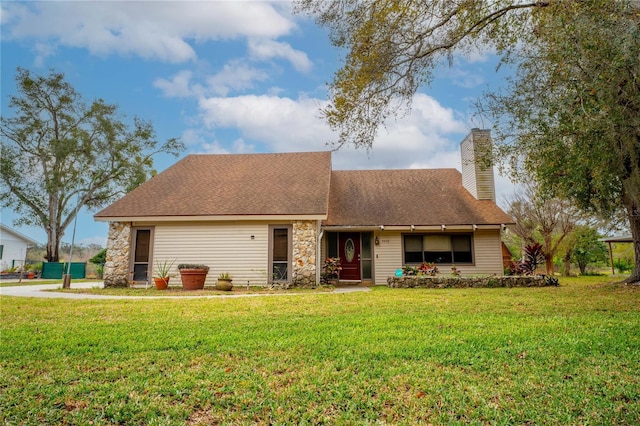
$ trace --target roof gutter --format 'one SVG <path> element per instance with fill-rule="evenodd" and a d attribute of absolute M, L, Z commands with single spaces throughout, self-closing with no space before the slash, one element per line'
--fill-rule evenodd
<path fill-rule="evenodd" d="M 143 222 L 147 223 L 170 222 L 201 222 L 230 221 L 258 221 L 275 220 L 282 221 L 305 220 L 324 220 L 327 216 L 322 214 L 294 215 L 282 214 L 284 215 L 209 215 L 187 216 L 124 216 L 120 217 L 114 216 L 94 216 L 94 220 L 100 222 Z"/>
<path fill-rule="evenodd" d="M 409 231 L 414 232 L 430 232 L 461 231 L 471 231 L 496 229 L 505 230 L 511 223 L 507 224 L 464 224 L 450 225 L 446 224 L 438 225 L 368 225 L 361 226 L 355 225 L 336 225 L 322 226 L 323 230 L 328 231 L 396 231 L 405 232 Z"/>

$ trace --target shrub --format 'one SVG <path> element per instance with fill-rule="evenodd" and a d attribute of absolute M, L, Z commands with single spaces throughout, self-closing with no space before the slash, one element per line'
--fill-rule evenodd
<path fill-rule="evenodd" d="M 559 286 L 559 282 L 558 278 L 552 276 L 546 275 L 544 277 L 545 285 L 550 286 Z"/>
<path fill-rule="evenodd" d="M 535 243 L 525 246 L 523 253 L 523 260 L 515 262 L 511 262 L 510 267 L 510 275 L 534 275 L 538 266 L 544 263 L 544 254 L 542 247 L 539 243 Z"/>
<path fill-rule="evenodd" d="M 418 267 L 418 271 L 419 275 L 425 275 L 434 276 L 439 272 L 437 267 L 434 263 L 430 263 L 424 262 Z"/>
<path fill-rule="evenodd" d="M 325 284 L 329 284 L 333 280 L 339 279 L 339 274 L 342 269 L 341 262 L 339 257 L 332 258 L 326 258 L 323 264 L 322 268 L 321 279 L 321 283 Z"/>
<path fill-rule="evenodd" d="M 418 268 L 413 266 L 406 265 L 402 267 L 402 272 L 403 276 L 417 276 L 418 274 Z"/>
<path fill-rule="evenodd" d="M 613 264 L 614 264 L 614 268 L 618 270 L 620 273 L 624 273 L 633 269 L 633 265 L 632 262 L 631 262 L 626 259 L 614 259 Z"/>
<path fill-rule="evenodd" d="M 179 271 L 181 269 L 202 269 L 208 271 L 209 271 L 209 266 L 201 264 L 179 264 L 178 267 Z"/>

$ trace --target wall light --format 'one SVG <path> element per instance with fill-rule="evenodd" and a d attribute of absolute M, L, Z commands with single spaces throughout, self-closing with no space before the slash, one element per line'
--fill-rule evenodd
<path fill-rule="evenodd" d="M 378 237 L 376 236 L 374 241 L 375 243 L 375 245 L 379 245 L 380 243 L 380 241 Z"/>

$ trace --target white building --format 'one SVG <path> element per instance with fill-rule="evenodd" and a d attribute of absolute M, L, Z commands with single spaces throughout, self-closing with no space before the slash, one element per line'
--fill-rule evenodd
<path fill-rule="evenodd" d="M 0 223 L 0 269 L 5 270 L 14 266 L 19 266 L 23 265 L 28 247 L 39 244 L 38 242 Z"/>

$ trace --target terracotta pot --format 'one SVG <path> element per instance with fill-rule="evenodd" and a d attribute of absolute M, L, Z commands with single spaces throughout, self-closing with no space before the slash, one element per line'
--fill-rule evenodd
<path fill-rule="evenodd" d="M 35 278 L 35 273 L 33 272 L 27 272 L 27 279 L 31 279 Z"/>
<path fill-rule="evenodd" d="M 222 279 L 218 279 L 217 282 L 216 289 L 218 290 L 227 291 L 231 291 L 232 287 L 233 287 L 232 280 Z"/>
<path fill-rule="evenodd" d="M 180 269 L 181 279 L 184 290 L 196 290 L 203 289 L 206 278 L 208 271 L 203 269 Z"/>
<path fill-rule="evenodd" d="M 155 285 L 158 290 L 165 290 L 167 289 L 170 278 L 171 277 L 166 277 L 162 278 L 154 277 L 154 279 Z"/>

